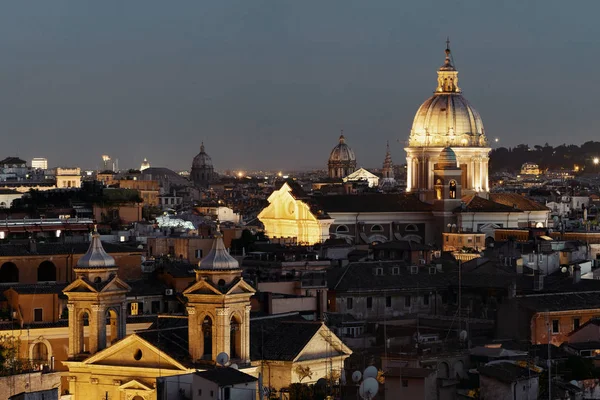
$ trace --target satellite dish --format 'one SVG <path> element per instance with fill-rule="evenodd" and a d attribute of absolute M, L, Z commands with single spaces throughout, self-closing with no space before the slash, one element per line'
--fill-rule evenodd
<path fill-rule="evenodd" d="M 466 330 L 462 330 L 459 334 L 459 339 L 464 342 L 464 340 L 465 342 L 468 336 L 468 334 Z"/>
<path fill-rule="evenodd" d="M 376 378 L 378 374 L 378 369 L 374 366 L 370 366 L 366 368 L 363 373 L 363 377 L 365 380 L 369 378 Z"/>
<path fill-rule="evenodd" d="M 232 364 L 228 367 L 235 369 L 239 369 L 238 365 L 234 363 Z"/>
<path fill-rule="evenodd" d="M 346 374 L 344 369 L 342 369 L 340 373 L 340 383 L 343 385 L 347 384 L 346 383 Z"/>
<path fill-rule="evenodd" d="M 216 358 L 216 361 L 219 365 L 224 366 L 228 363 L 229 359 L 228 353 L 222 352 L 218 354 Z"/>
<path fill-rule="evenodd" d="M 565 267 L 562 267 L 561 270 L 562 273 L 565 273 L 569 270 Z"/>
<path fill-rule="evenodd" d="M 361 380 L 362 376 L 362 373 L 359 371 L 354 371 L 352 375 L 352 381 L 356 383 L 357 383 Z"/>
<path fill-rule="evenodd" d="M 362 399 L 369 399 L 367 400 L 373 399 L 376 395 L 378 391 L 379 384 L 375 378 L 370 377 L 365 379 L 361 384 L 359 388 L 359 394 Z"/>

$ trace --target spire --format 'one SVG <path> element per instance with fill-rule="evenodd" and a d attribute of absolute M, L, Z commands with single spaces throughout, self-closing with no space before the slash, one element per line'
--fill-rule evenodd
<path fill-rule="evenodd" d="M 450 48 L 450 41 L 447 37 L 446 43 L 444 64 L 439 68 L 437 73 L 438 77 L 438 84 L 436 89 L 436 93 L 460 93 L 461 91 L 458 85 L 458 72 L 455 68 L 453 64 L 452 54 Z"/>
<path fill-rule="evenodd" d="M 339 143 L 342 144 L 346 143 L 345 142 L 345 137 L 343 133 L 343 129 L 342 128 L 341 133 L 339 139 Z"/>
<path fill-rule="evenodd" d="M 203 153 L 205 152 L 205 149 L 203 141 L 201 143 L 200 152 Z"/>

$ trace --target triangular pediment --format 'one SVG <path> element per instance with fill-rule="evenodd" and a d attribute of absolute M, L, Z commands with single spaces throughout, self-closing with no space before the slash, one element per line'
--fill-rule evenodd
<path fill-rule="evenodd" d="M 189 294 L 208 294 L 212 295 L 213 294 L 222 295 L 223 293 L 218 289 L 206 281 L 204 280 L 200 280 L 195 282 L 192 286 L 186 289 L 183 293 L 184 295 Z"/>
<path fill-rule="evenodd" d="M 65 288 L 63 289 L 63 293 L 74 292 L 79 292 L 98 293 L 98 291 L 94 287 L 84 280 L 80 278 L 78 278 L 70 284 Z"/>
<path fill-rule="evenodd" d="M 187 370 L 187 368 L 169 355 L 136 334 L 132 334 L 123 339 L 111 346 L 95 354 L 84 361 L 83 364 L 122 367 L 132 367 L 183 370 Z"/>
<path fill-rule="evenodd" d="M 117 291 L 130 291 L 131 287 L 126 283 L 117 277 L 115 277 L 115 278 L 102 288 L 101 292 L 103 293 Z"/>
<path fill-rule="evenodd" d="M 232 286 L 227 292 L 227 294 L 240 294 L 245 293 L 252 294 L 256 292 L 256 290 L 250 285 L 246 282 L 244 280 L 240 279 L 237 283 Z"/>
<path fill-rule="evenodd" d="M 330 357 L 341 356 L 348 356 L 352 354 L 352 350 L 345 345 L 324 323 L 321 327 L 297 355 L 294 361 L 299 361 L 312 360 Z"/>
<path fill-rule="evenodd" d="M 126 383 L 119 386 L 119 390 L 123 391 L 126 390 L 134 390 L 153 391 L 153 388 L 150 387 L 137 380 L 133 379 L 134 380 L 129 381 Z"/>

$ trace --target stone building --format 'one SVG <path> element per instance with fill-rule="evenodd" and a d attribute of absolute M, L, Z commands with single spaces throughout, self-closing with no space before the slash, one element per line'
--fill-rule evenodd
<path fill-rule="evenodd" d="M 202 143 L 200 148 L 200 152 L 194 157 L 190 174 L 190 177 L 195 186 L 204 188 L 208 187 L 210 183 L 215 181 L 217 177 L 215 173 L 211 157 L 205 152 L 205 147 L 203 143 Z"/>

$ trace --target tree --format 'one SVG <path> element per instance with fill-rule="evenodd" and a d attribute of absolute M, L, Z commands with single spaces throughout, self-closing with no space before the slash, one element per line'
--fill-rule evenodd
<path fill-rule="evenodd" d="M 295 370 L 296 373 L 300 382 L 301 383 L 303 379 L 307 378 L 311 379 L 313 374 L 309 366 L 298 365 Z"/>

